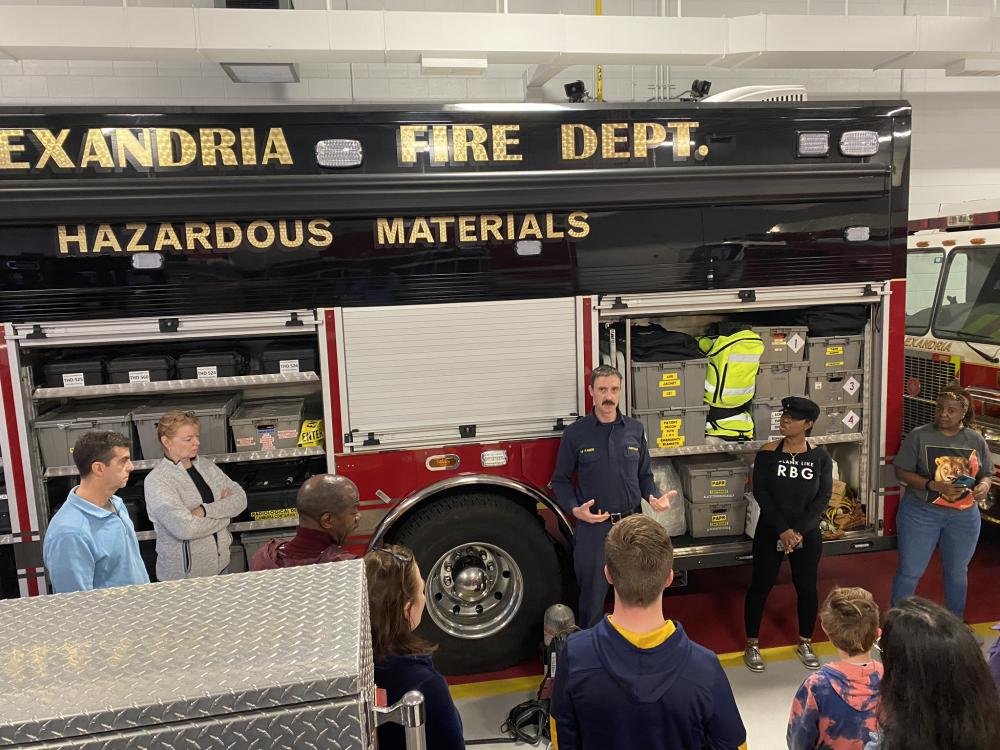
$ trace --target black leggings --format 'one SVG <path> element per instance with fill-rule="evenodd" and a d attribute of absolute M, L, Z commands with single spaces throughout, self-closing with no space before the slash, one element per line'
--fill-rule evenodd
<path fill-rule="evenodd" d="M 779 535 L 777 531 L 762 525 L 758 525 L 753 542 L 753 563 L 751 584 L 745 599 L 745 631 L 748 638 L 758 638 L 767 598 L 777 578 L 780 567 L 785 556 L 783 552 L 777 550 Z M 821 532 L 818 528 L 803 534 L 803 546 L 788 555 L 793 581 L 797 596 L 797 610 L 800 637 L 811 638 L 815 626 L 818 608 L 817 577 L 822 548 Z"/>

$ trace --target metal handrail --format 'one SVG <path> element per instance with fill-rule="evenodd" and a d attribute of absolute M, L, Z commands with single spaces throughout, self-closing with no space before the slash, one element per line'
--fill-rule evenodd
<path fill-rule="evenodd" d="M 413 690 L 408 692 L 396 703 L 389 707 L 374 707 L 377 727 L 390 722 L 402 725 L 404 729 L 405 743 L 407 750 L 427 750 L 425 733 L 426 715 L 424 696 L 419 691 Z"/>

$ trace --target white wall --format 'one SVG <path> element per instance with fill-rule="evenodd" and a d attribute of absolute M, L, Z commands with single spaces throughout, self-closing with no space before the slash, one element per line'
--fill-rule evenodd
<path fill-rule="evenodd" d="M 416 64 L 303 64 L 299 84 L 233 84 L 217 64 L 192 62 L 78 60 L 45 61 L 0 60 L 0 106 L 32 105 L 149 106 L 178 105 L 338 104 L 382 102 L 525 101 L 525 65 L 490 65 L 485 76 L 423 76 Z M 660 97 L 679 95 L 695 78 L 713 81 L 713 92 L 756 83 L 805 83 L 811 99 L 908 98 L 914 105 L 911 217 L 937 215 L 939 204 L 1000 197 L 1000 78 L 946 78 L 942 71 L 861 70 L 769 70 L 647 66 L 604 66 L 605 97 L 608 102 L 643 101 L 658 96 L 654 84 L 660 80 Z M 758 13 L 843 13 L 844 0 L 689 0 L 680 4 L 683 15 L 728 16 Z M 331 8 L 494 11 L 498 0 L 330 0 Z M 851 15 L 917 13 L 945 14 L 946 0 L 849 0 Z M 593 0 L 508 0 L 509 12 L 592 13 Z M 581 78 L 594 93 L 594 67 L 568 67 L 543 87 L 547 100 L 561 100 L 563 83 Z M 604 14 L 657 14 L 658 0 L 603 0 Z M 993 15 L 994 0 L 950 0 L 953 15 Z M 0 4 L 118 4 L 121 0 L 0 0 Z M 211 5 L 214 0 L 129 0 L 134 5 Z M 326 0 L 296 0 L 296 7 L 326 7 Z M 665 12 L 676 16 L 679 0 L 668 0 Z"/>

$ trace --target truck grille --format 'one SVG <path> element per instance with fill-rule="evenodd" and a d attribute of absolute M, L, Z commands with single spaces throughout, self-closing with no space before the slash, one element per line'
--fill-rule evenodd
<path fill-rule="evenodd" d="M 957 378 L 957 367 L 950 361 L 935 361 L 927 356 L 907 354 L 904 358 L 903 435 L 916 427 L 932 421 L 936 399 L 943 388 Z M 911 396 L 908 391 L 908 385 L 912 379 L 916 379 L 920 385 L 919 393 L 915 396 Z"/>

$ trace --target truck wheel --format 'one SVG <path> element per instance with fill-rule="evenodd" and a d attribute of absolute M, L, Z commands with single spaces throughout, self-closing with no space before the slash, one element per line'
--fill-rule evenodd
<path fill-rule="evenodd" d="M 558 601 L 562 580 L 553 541 L 545 531 L 539 518 L 507 498 L 483 492 L 443 498 L 417 513 L 393 536 L 393 541 L 412 549 L 425 580 L 426 610 L 417 633 L 438 647 L 434 659 L 441 672 L 454 675 L 501 670 L 538 654 L 542 635 L 542 621 L 545 609 Z"/>

